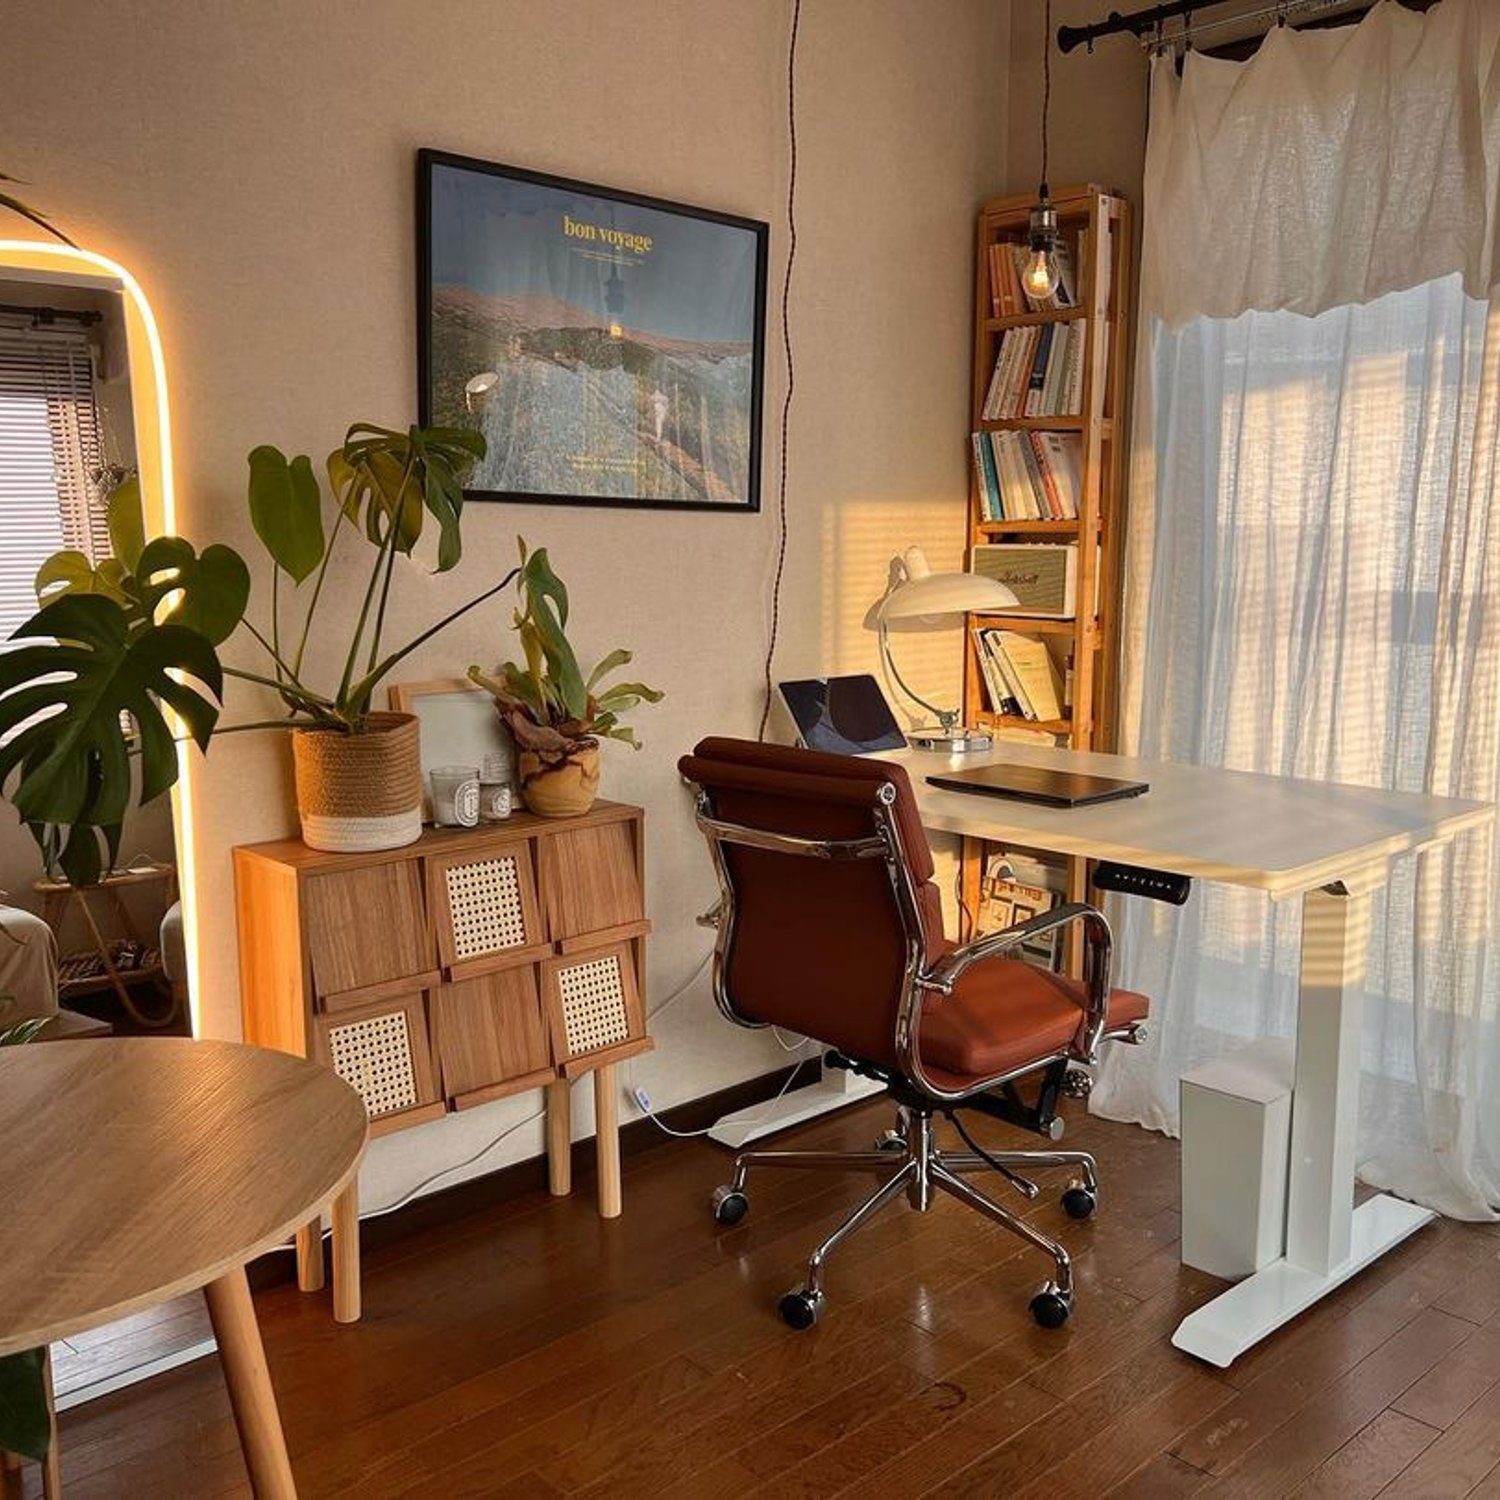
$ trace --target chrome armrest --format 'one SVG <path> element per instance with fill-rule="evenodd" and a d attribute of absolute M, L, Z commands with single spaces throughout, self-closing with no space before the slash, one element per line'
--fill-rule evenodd
<path fill-rule="evenodd" d="M 1107 1021 L 1109 999 L 1112 935 L 1108 921 L 1102 912 L 1087 903 L 1068 903 L 999 932 L 988 934 L 954 950 L 920 976 L 919 981 L 924 988 L 949 996 L 959 978 L 973 965 L 1006 953 L 1033 937 L 1079 921 L 1084 926 L 1084 983 L 1087 1001 L 1076 1044 L 1081 1057 L 1093 1061 Z"/>

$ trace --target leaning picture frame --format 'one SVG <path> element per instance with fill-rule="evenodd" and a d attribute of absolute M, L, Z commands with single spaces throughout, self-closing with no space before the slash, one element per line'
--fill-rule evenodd
<path fill-rule="evenodd" d="M 769 228 L 763 221 L 434 150 L 418 152 L 418 406 L 421 425 L 474 429 L 486 436 L 487 453 L 467 477 L 465 495 L 470 500 L 754 513 L 760 505 L 765 316 Z"/>
<path fill-rule="evenodd" d="M 516 762 L 513 742 L 498 713 L 491 696 L 465 677 L 391 683 L 387 688 L 388 706 L 394 711 L 413 714 L 418 719 L 423 789 L 423 819 L 431 821 L 431 769 L 440 765 L 471 765 L 482 772 L 489 756 L 502 756 L 506 779 L 514 783 Z"/>

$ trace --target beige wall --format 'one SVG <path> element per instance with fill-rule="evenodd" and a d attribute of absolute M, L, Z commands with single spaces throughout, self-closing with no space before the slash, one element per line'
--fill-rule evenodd
<path fill-rule="evenodd" d="M 157 0 L 149 6 L 65 0 L 12 15 L 0 61 L 5 163 L 82 243 L 117 257 L 141 278 L 161 320 L 169 361 L 186 532 L 252 547 L 242 508 L 246 450 L 264 440 L 321 458 L 356 417 L 401 424 L 414 417 L 413 155 L 422 144 L 631 188 L 772 220 L 774 286 L 786 252 L 785 52 L 790 5 L 779 0 L 573 0 L 439 0 Z M 790 449 L 790 540 L 779 673 L 869 667 L 874 640 L 858 624 L 896 549 L 920 539 L 939 564 L 957 564 L 963 539 L 971 213 L 1005 175 L 1008 0 L 808 0 L 800 61 L 799 252 L 793 306 L 797 388 Z M 465 562 L 443 579 L 410 579 L 396 611 L 398 630 L 428 622 L 508 567 L 517 530 L 549 548 L 574 593 L 581 655 L 626 643 L 667 702 L 640 719 L 645 750 L 608 747 L 606 791 L 649 809 L 650 1003 L 659 1005 L 699 964 L 709 942 L 692 918 L 712 901 L 711 876 L 673 764 L 705 732 L 754 733 L 767 628 L 782 367 L 775 295 L 769 331 L 765 511 L 758 517 L 475 505 L 465 515 Z M 274 737 L 245 735 L 216 742 L 201 781 L 203 1029 L 232 1036 L 239 1028 L 229 847 L 293 831 L 287 746 Z M 775 1043 L 720 1022 L 701 978 L 654 1025 L 660 1049 L 636 1069 L 661 1106 L 702 1094 L 782 1062 Z M 378 1142 L 366 1180 L 367 1202 L 386 1201 L 474 1151 L 539 1101 L 524 1097 Z M 411 676 L 443 675 L 504 652 L 507 609 L 495 606 L 411 660 Z M 528 1124 L 475 1170 L 539 1150 L 539 1127 Z M 930 661 L 956 682 L 957 640 Z M 228 719 L 256 717 L 258 703 L 236 692 Z"/>

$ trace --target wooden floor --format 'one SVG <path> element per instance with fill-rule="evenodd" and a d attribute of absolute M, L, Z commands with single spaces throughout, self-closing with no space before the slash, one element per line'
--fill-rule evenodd
<path fill-rule="evenodd" d="M 1080 1119 L 1069 1138 L 1099 1155 L 1106 1197 L 1095 1221 L 1074 1225 L 1057 1208 L 1055 1172 L 1033 1216 L 1074 1250 L 1080 1285 L 1073 1321 L 1060 1333 L 1034 1328 L 1025 1307 L 1045 1260 L 947 1198 L 925 1217 L 899 1206 L 848 1243 L 831 1261 L 827 1317 L 812 1333 L 787 1331 L 772 1310 L 812 1245 L 861 1191 L 861 1180 L 791 1172 L 752 1180 L 753 1211 L 739 1228 L 717 1230 L 706 1212 L 709 1190 L 726 1176 L 726 1154 L 706 1142 L 670 1142 L 627 1163 L 624 1218 L 607 1225 L 594 1218 L 586 1181 L 571 1201 L 533 1195 L 368 1256 L 364 1322 L 336 1328 L 323 1301 L 279 1287 L 257 1299 L 301 1496 L 658 1500 L 740 1496 L 1135 1496 L 1500 1496 L 1500 1229 L 1441 1223 L 1429 1228 L 1224 1373 L 1172 1351 L 1171 1328 L 1218 1285 L 1177 1263 L 1176 1146 L 1136 1129 Z M 248 1492 L 217 1364 L 204 1360 L 63 1416 L 63 1469 L 69 1498 L 242 1496 Z M 866 1144 L 889 1111 L 873 1103 L 795 1132 L 797 1144 Z"/>

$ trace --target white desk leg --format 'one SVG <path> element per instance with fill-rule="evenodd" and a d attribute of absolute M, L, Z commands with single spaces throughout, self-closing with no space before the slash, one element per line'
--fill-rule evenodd
<path fill-rule="evenodd" d="M 1435 1217 L 1431 1211 L 1382 1194 L 1353 1209 L 1360 1072 L 1362 996 L 1369 917 L 1369 883 L 1349 889 L 1342 885 L 1308 892 L 1304 900 L 1285 1255 L 1188 1316 L 1174 1333 L 1174 1345 L 1222 1367 Z"/>

